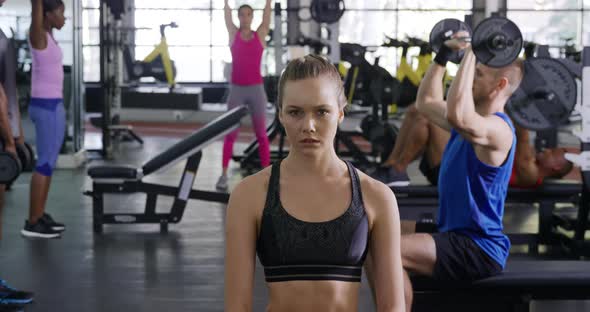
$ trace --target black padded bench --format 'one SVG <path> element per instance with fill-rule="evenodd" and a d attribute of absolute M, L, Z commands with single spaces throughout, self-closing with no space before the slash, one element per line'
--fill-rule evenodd
<path fill-rule="evenodd" d="M 510 188 L 507 195 L 506 203 L 525 203 L 530 204 L 537 203 L 539 206 L 538 233 L 532 234 L 509 234 L 510 238 L 514 245 L 524 244 L 528 244 L 530 253 L 537 253 L 539 244 L 555 245 L 563 243 L 565 238 L 561 235 L 556 235 L 554 230 L 556 225 L 563 217 L 554 213 L 556 203 L 580 203 L 581 208 L 578 212 L 578 220 L 587 220 L 588 216 L 588 206 L 585 201 L 580 200 L 580 196 L 583 192 L 582 183 L 554 180 L 543 184 L 539 187 L 534 189 L 524 189 Z M 404 187 L 391 187 L 397 199 L 399 207 L 433 207 L 438 206 L 438 192 L 437 187 L 429 185 L 412 185 Z M 587 221 L 576 222 L 576 229 L 583 233 L 587 226 Z"/>
<path fill-rule="evenodd" d="M 414 275 L 411 280 L 414 287 L 414 305 L 412 311 L 474 311 L 478 312 L 491 311 L 529 311 L 529 305 L 531 300 L 586 300 L 590 298 L 590 261 L 555 261 L 513 260 L 508 262 L 505 270 L 502 274 L 471 283 L 458 284 L 438 283 L 429 278 Z"/>
<path fill-rule="evenodd" d="M 140 168 L 129 166 L 98 166 L 88 169 L 88 175 L 92 178 L 93 184 L 92 190 L 84 193 L 93 198 L 93 228 L 96 233 L 102 232 L 103 224 L 159 223 L 162 231 L 167 231 L 169 223 L 177 223 L 181 221 L 188 199 L 196 199 L 227 203 L 230 194 L 192 189 L 196 177 L 202 154 L 203 148 L 237 128 L 241 120 L 247 113 L 247 107 L 238 107 L 210 122 L 192 134 L 161 153 L 147 162 Z M 147 195 L 144 213 L 104 213 L 104 195 L 109 193 L 143 193 Z M 186 164 L 179 183 L 177 187 L 143 182 L 143 178 L 157 171 L 163 171 L 186 159 Z M 157 196 L 168 196 L 175 198 L 169 213 L 156 213 Z"/>

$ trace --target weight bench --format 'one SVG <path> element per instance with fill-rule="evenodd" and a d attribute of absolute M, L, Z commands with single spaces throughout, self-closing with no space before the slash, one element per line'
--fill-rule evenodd
<path fill-rule="evenodd" d="M 414 303 L 412 311 L 476 311 L 480 312 L 489 311 L 505 311 L 522 312 L 529 311 L 529 304 L 531 300 L 586 300 L 590 298 L 590 261 L 552 261 L 514 260 L 508 262 L 506 268 L 502 274 L 470 283 L 462 283 L 453 284 L 438 282 L 423 276 L 411 276 L 414 289 Z"/>
<path fill-rule="evenodd" d="M 188 199 L 197 199 L 225 203 L 229 201 L 229 194 L 224 193 L 196 190 L 192 188 L 200 162 L 203 148 L 237 128 L 240 124 L 241 119 L 247 114 L 247 108 L 241 106 L 230 111 L 210 122 L 200 129 L 150 160 L 140 168 L 128 166 L 97 166 L 89 169 L 88 174 L 92 179 L 93 183 L 92 190 L 85 192 L 85 195 L 91 196 L 93 201 L 93 228 L 95 233 L 102 233 L 103 224 L 118 224 L 159 223 L 162 232 L 167 232 L 169 223 L 177 223 L 181 221 Z M 108 194 L 143 193 L 147 195 L 144 213 L 104 213 L 104 195 Z M 157 171 L 162 171 L 187 158 L 186 164 L 179 183 L 178 187 L 142 182 L 143 178 Z M 156 213 L 156 203 L 158 195 L 175 197 L 170 213 Z"/>
<path fill-rule="evenodd" d="M 543 244 L 552 245 L 559 244 L 564 242 L 564 237 L 555 233 L 554 229 L 558 219 L 563 218 L 554 213 L 556 203 L 570 203 L 579 201 L 579 197 L 582 192 L 582 184 L 576 182 L 574 183 L 567 181 L 554 180 L 543 183 L 540 187 L 533 189 L 527 189 L 509 188 L 507 196 L 506 203 L 539 203 L 539 208 L 538 233 L 534 234 L 509 234 L 512 243 L 516 245 L 524 244 L 528 244 L 530 253 L 538 253 L 538 245 Z M 391 187 L 397 199 L 399 207 L 431 207 L 438 206 L 438 190 L 436 186 L 426 185 L 412 185 L 403 187 Z M 583 214 L 583 209 L 579 211 Z M 586 210 L 586 220 L 588 215 Z"/>

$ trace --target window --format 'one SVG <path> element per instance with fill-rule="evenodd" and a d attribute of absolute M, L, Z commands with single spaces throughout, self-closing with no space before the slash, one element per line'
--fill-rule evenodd
<path fill-rule="evenodd" d="M 100 38 L 99 23 L 100 19 L 99 6 L 99 0 L 82 0 L 82 50 L 84 66 L 83 75 L 84 82 L 95 82 L 100 80 L 100 48 L 99 50 Z"/>
<path fill-rule="evenodd" d="M 507 6 L 509 10 L 517 9 L 532 10 L 553 10 L 557 9 L 561 10 L 566 9 L 579 9 L 581 5 L 581 0 L 516 0 L 508 1 Z M 589 0 L 584 0 L 585 3 Z"/>
<path fill-rule="evenodd" d="M 3 6 L 2 10 L 0 10 L 0 27 L 7 37 L 11 38 L 14 34 L 19 39 L 24 39 L 28 38 L 28 34 L 31 21 L 31 11 L 30 2 L 8 1 Z M 66 3 L 66 8 L 65 12 L 66 22 L 63 28 L 59 31 L 54 31 L 53 34 L 62 49 L 64 55 L 63 60 L 63 65 L 71 65 L 73 62 L 73 42 L 72 38 L 73 28 L 71 14 L 71 8 Z M 19 55 L 26 55 L 20 51 L 19 51 Z"/>
<path fill-rule="evenodd" d="M 380 47 L 383 43 L 386 36 L 403 40 L 410 36 L 427 41 L 432 27 L 439 21 L 446 18 L 453 18 L 464 20 L 465 14 L 472 14 L 472 0 L 454 0 L 446 1 L 424 0 L 351 0 L 345 2 L 347 10 L 340 21 L 340 42 L 358 43 L 369 47 L 369 53 L 365 56 L 369 62 L 373 62 L 379 56 L 379 64 L 391 73 L 395 74 L 401 54 L 401 49 Z M 409 62 L 417 62 L 416 57 L 419 53 L 419 48 L 410 48 L 407 56 Z M 454 72 L 453 67 L 450 72 Z"/>
<path fill-rule="evenodd" d="M 590 30 L 590 23 L 588 20 L 590 17 L 590 0 L 556 0 L 510 0 L 507 4 L 507 17 L 515 22 L 521 30 L 525 41 L 531 41 L 540 44 L 545 44 L 550 46 L 550 51 L 554 57 L 560 56 L 560 47 L 572 42 L 579 48 L 584 44 L 588 44 L 590 41 L 588 34 Z"/>
<path fill-rule="evenodd" d="M 147 55 L 160 40 L 159 25 L 173 21 L 178 24 L 179 28 L 166 30 L 166 34 L 171 56 L 177 67 L 177 82 L 227 82 L 231 60 L 231 55 L 228 45 L 228 36 L 224 22 L 223 1 L 217 0 L 165 0 L 136 0 L 134 18 L 136 27 L 141 28 L 135 31 L 135 48 L 136 58 L 140 59 Z M 339 41 L 344 42 L 353 42 L 372 47 L 373 53 L 368 53 L 368 59 L 379 56 L 383 67 L 394 73 L 397 66 L 398 50 L 393 48 L 381 48 L 385 35 L 402 39 L 409 35 L 426 40 L 433 25 L 441 19 L 451 17 L 463 19 L 465 14 L 471 13 L 472 0 L 345 0 L 347 11 L 340 21 Z M 84 79 L 88 81 L 97 81 L 100 76 L 99 47 L 99 0 L 83 0 Z M 275 51 L 270 47 L 264 50 L 262 74 L 274 73 Z M 252 0 L 247 2 L 255 9 L 253 23 L 254 27 L 260 24 L 265 0 Z M 244 1 L 229 0 L 230 7 L 235 8 Z M 417 49 L 410 49 L 410 57 L 418 54 Z M 299 15 L 308 16 L 306 8 L 302 8 Z M 286 10 L 287 0 L 281 0 L 281 7 Z M 283 21 L 283 35 L 286 35 L 286 22 Z M 234 10 L 234 22 L 238 23 L 237 16 Z M 283 19 L 286 19 L 286 11 L 283 11 Z"/>

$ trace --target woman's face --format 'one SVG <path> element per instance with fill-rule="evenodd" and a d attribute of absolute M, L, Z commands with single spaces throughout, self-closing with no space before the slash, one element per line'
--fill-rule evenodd
<path fill-rule="evenodd" d="M 65 17 L 64 15 L 65 7 L 64 5 L 60 5 L 60 6 L 53 10 L 45 13 L 45 17 L 49 22 L 52 28 L 55 28 L 59 30 L 64 26 L 65 22 Z"/>
<path fill-rule="evenodd" d="M 250 8 L 246 7 L 244 7 L 238 10 L 238 16 L 240 24 L 240 28 L 250 28 L 253 18 L 253 12 Z"/>
<path fill-rule="evenodd" d="M 321 154 L 334 148 L 333 143 L 339 124 L 344 118 L 343 108 L 339 104 L 339 91 L 335 82 L 326 75 L 318 77 L 286 82 L 284 86 L 282 106 L 279 117 L 291 145 L 291 150 L 310 155 Z"/>

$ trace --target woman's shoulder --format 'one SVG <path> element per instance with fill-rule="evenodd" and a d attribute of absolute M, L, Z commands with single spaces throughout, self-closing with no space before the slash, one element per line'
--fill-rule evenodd
<path fill-rule="evenodd" d="M 261 195 L 265 195 L 268 188 L 271 172 L 271 167 L 268 167 L 252 175 L 250 175 L 242 179 L 231 192 L 231 195 L 234 199 L 239 198 L 240 202 L 247 201 L 245 202 L 260 201 Z"/>
<path fill-rule="evenodd" d="M 370 195 L 385 196 L 389 196 L 393 195 L 392 190 L 388 186 L 381 182 L 371 177 L 365 173 L 360 170 L 355 168 L 356 171 L 359 177 L 360 182 L 362 191 L 364 196 L 365 194 Z"/>
<path fill-rule="evenodd" d="M 385 212 L 397 207 L 397 203 L 393 192 L 390 187 L 355 168 L 359 177 L 363 201 L 365 208 L 369 214 L 377 214 Z"/>

